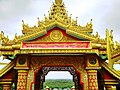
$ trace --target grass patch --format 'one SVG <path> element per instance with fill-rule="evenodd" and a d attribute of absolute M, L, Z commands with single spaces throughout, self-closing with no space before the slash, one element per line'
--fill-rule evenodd
<path fill-rule="evenodd" d="M 45 81 L 43 85 L 44 89 L 47 85 L 48 86 L 51 88 L 71 88 L 74 84 L 74 82 L 72 80 L 68 79 L 49 79 L 45 80 Z"/>

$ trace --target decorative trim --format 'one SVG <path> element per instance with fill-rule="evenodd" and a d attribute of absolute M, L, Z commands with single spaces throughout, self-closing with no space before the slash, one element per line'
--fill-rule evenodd
<path fill-rule="evenodd" d="M 14 80 L 12 79 L 0 79 L 0 84 L 6 85 L 11 84 L 12 84 Z"/>
<path fill-rule="evenodd" d="M 1 70 L 0 71 L 0 77 L 1 77 L 7 72 L 15 66 L 15 61 L 16 60 L 12 61 L 8 64 Z"/>
<path fill-rule="evenodd" d="M 102 64 L 103 67 L 114 76 L 119 79 L 120 79 L 120 73 L 119 73 L 115 70 L 114 69 L 109 67 L 107 63 L 106 63 L 101 60 Z"/>
<path fill-rule="evenodd" d="M 18 66 L 13 68 L 16 69 L 20 70 L 24 68 L 24 70 L 28 70 L 30 68 L 26 66 Z"/>
<path fill-rule="evenodd" d="M 26 90 L 27 80 L 28 71 L 24 70 L 18 70 L 18 77 L 17 86 L 17 90 Z"/>
<path fill-rule="evenodd" d="M 89 70 L 87 71 L 88 75 L 88 86 L 89 90 L 98 90 L 98 83 L 97 79 L 98 81 L 97 76 L 97 70 Z"/>
<path fill-rule="evenodd" d="M 95 69 L 93 70 L 101 69 L 101 67 L 86 67 L 86 69 L 90 69 L 92 70 Z"/>
<path fill-rule="evenodd" d="M 0 82 L 0 84 L 12 84 L 12 80 L 11 82 Z"/>
<path fill-rule="evenodd" d="M 92 49 L 91 42 L 89 41 L 78 41 L 76 42 L 36 42 L 30 43 L 32 42 L 28 43 L 30 42 L 23 42 L 21 46 L 22 46 L 21 49 Z"/>
<path fill-rule="evenodd" d="M 26 54 L 33 53 L 34 54 L 35 52 L 35 54 L 39 53 L 43 54 L 42 53 L 46 54 L 59 53 L 59 54 L 62 53 L 71 53 L 69 54 L 74 53 L 97 53 L 95 54 L 99 55 L 99 53 L 98 49 L 21 49 L 20 53 L 22 54 Z"/>
<path fill-rule="evenodd" d="M 59 30 L 53 30 L 50 34 L 50 38 L 55 42 L 59 42 L 63 37 L 63 35 L 61 31 Z"/>
<path fill-rule="evenodd" d="M 110 84 L 114 85 L 113 84 L 115 85 L 119 83 L 118 82 L 117 80 L 110 79 L 108 80 L 106 79 L 104 80 L 105 84 L 111 85 Z"/>

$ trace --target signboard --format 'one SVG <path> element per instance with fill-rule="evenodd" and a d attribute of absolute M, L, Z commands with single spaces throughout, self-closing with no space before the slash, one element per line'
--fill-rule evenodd
<path fill-rule="evenodd" d="M 81 42 L 33 42 L 35 43 L 31 42 L 33 43 L 27 42 L 23 42 L 22 45 L 22 49 L 90 49 L 91 45 L 90 47 L 90 42 L 88 41 L 85 41 Z"/>

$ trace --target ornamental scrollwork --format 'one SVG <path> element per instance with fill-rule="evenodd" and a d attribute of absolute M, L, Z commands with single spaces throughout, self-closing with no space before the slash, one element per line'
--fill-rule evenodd
<path fill-rule="evenodd" d="M 71 65 L 76 67 L 81 70 L 84 70 L 85 65 L 85 61 L 83 56 L 42 56 L 38 57 L 32 57 L 31 60 L 31 67 L 35 70 L 39 68 L 40 66 L 44 66 L 48 65 L 46 66 L 50 65 L 54 66 L 58 65 L 56 66 L 62 66 L 60 65 L 64 66 L 69 65 L 67 66 Z M 73 68 L 66 67 L 65 70 L 67 68 L 70 72 L 72 74 L 75 72 Z M 56 70 L 56 68 L 52 67 L 50 67 L 52 70 Z M 61 69 L 59 70 L 64 70 L 64 68 L 58 68 L 58 70 Z M 46 69 L 47 72 L 48 68 L 48 67 L 46 67 L 44 70 Z M 46 71 L 45 73 L 47 73 Z"/>

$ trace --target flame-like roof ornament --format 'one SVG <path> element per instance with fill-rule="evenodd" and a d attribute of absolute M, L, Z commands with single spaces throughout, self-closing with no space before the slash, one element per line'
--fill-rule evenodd
<path fill-rule="evenodd" d="M 57 4 L 61 4 L 62 2 L 62 0 L 55 0 L 56 5 Z"/>

